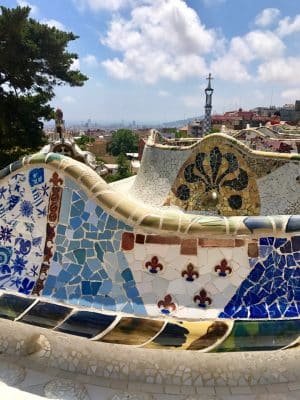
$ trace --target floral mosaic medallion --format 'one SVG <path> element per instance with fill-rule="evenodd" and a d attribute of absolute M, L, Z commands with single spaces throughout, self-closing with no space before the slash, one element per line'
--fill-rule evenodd
<path fill-rule="evenodd" d="M 229 215 L 258 215 L 260 210 L 260 203 L 258 190 L 255 177 L 249 168 L 246 157 L 239 152 L 230 145 L 225 143 L 221 146 L 213 141 L 201 142 L 181 168 L 165 204 L 175 204 L 186 210 L 196 210 L 209 211 L 216 214 Z"/>

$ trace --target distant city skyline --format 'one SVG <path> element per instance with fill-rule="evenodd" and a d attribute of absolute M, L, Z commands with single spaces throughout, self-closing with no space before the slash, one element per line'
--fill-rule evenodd
<path fill-rule="evenodd" d="M 130 121 L 156 123 L 183 119 L 204 114 L 206 77 L 210 71 L 214 77 L 213 114 L 239 108 L 248 109 L 260 106 L 281 105 L 294 102 L 300 98 L 300 2 L 292 0 L 74 0 L 53 0 L 49 2 L 38 0 L 1 0 L 3 6 L 29 5 L 32 9 L 31 16 L 43 23 L 73 32 L 81 37 L 72 44 L 70 50 L 78 53 L 79 59 L 74 61 L 74 69 L 78 68 L 90 78 L 84 87 L 78 88 L 60 87 L 56 89 L 56 97 L 52 102 L 52 106 L 63 108 L 66 121 Z"/>

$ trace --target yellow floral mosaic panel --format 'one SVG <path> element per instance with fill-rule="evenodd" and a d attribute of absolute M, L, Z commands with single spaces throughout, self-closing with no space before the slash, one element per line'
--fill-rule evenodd
<path fill-rule="evenodd" d="M 192 154 L 182 166 L 169 194 L 165 205 L 172 204 L 176 205 L 185 210 L 192 210 L 203 211 L 226 216 L 243 215 L 260 215 L 260 199 L 255 174 L 248 165 L 247 156 L 241 152 L 230 143 L 225 140 L 213 138 L 210 140 L 203 140 L 194 150 Z"/>

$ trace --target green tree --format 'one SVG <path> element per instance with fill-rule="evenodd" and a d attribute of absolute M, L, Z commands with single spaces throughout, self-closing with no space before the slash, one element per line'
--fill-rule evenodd
<path fill-rule="evenodd" d="M 71 32 L 65 32 L 40 23 L 29 17 L 30 7 L 18 7 L 11 9 L 1 6 L 0 23 L 0 167 L 28 151 L 34 151 L 43 144 L 43 119 L 48 120 L 54 117 L 54 110 L 50 107 L 49 102 L 54 96 L 54 89 L 56 85 L 68 84 L 72 86 L 82 86 L 88 78 L 79 71 L 71 68 L 78 54 L 66 51 L 69 42 L 79 38 Z"/>
<path fill-rule="evenodd" d="M 80 138 L 76 139 L 75 140 L 76 144 L 83 150 L 86 150 L 87 148 L 87 144 L 95 142 L 95 138 L 90 136 L 84 135 L 83 134 Z"/>
<path fill-rule="evenodd" d="M 123 179 L 130 176 L 131 175 L 130 168 L 130 164 L 125 155 L 124 154 L 120 154 L 117 159 L 118 165 L 117 175 L 119 176 L 119 179 Z"/>
<path fill-rule="evenodd" d="M 117 159 L 118 164 L 118 168 L 116 173 L 112 175 L 107 175 L 105 178 L 107 182 L 112 182 L 129 177 L 132 175 L 130 168 L 130 164 L 125 155 L 124 154 L 120 154 Z"/>
<path fill-rule="evenodd" d="M 114 156 L 117 156 L 121 154 L 137 152 L 138 150 L 138 136 L 134 134 L 133 133 L 130 129 L 120 129 L 115 132 L 114 132 L 112 136 L 112 140 L 108 147 L 109 152 Z"/>

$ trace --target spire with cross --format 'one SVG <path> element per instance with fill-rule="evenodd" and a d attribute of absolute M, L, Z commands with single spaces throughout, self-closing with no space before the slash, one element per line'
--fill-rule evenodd
<path fill-rule="evenodd" d="M 203 122 L 203 128 L 202 130 L 203 134 L 210 132 L 211 128 L 211 120 L 212 100 L 212 95 L 214 90 L 212 89 L 211 85 L 212 77 L 210 72 L 207 78 L 208 82 L 207 88 L 205 90 L 206 99 L 205 106 L 205 116 Z"/>

